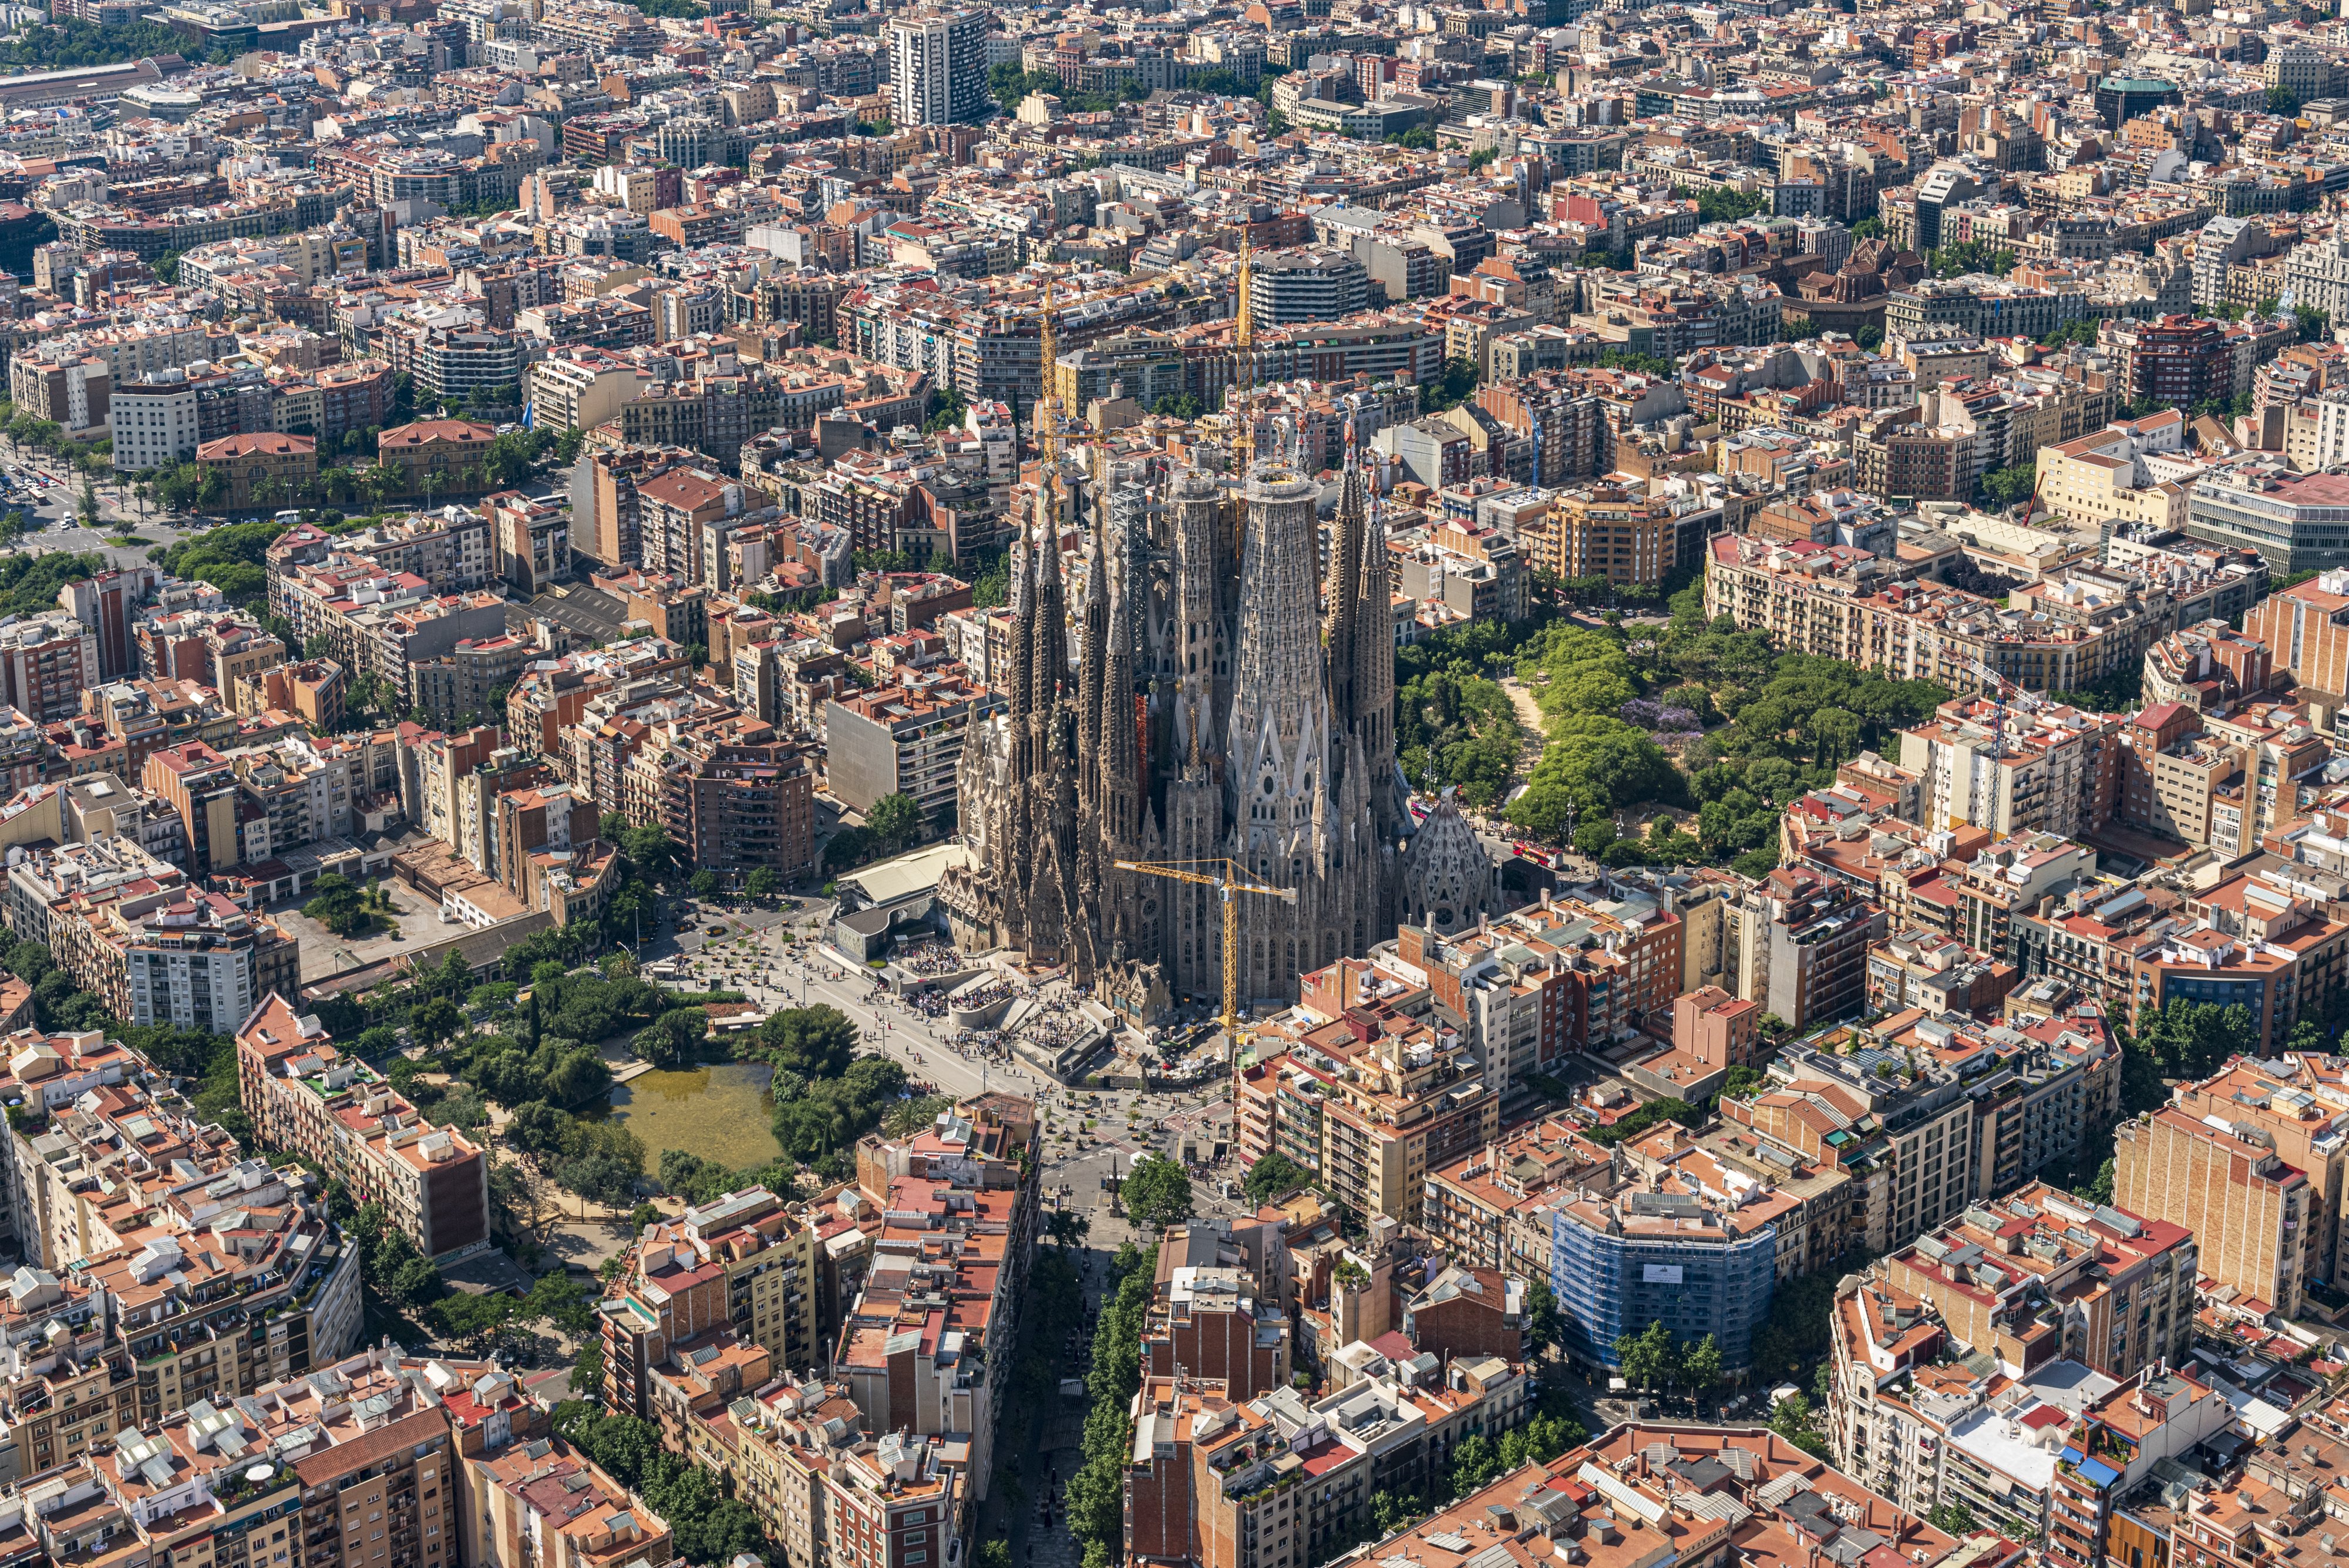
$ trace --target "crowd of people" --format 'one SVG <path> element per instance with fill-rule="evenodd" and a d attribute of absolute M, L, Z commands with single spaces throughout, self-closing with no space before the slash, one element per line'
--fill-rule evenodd
<path fill-rule="evenodd" d="M 970 968 L 970 958 L 942 943 L 930 942 L 918 944 L 900 944 L 892 955 L 892 964 L 904 972 L 914 975 L 943 975 Z"/>
<path fill-rule="evenodd" d="M 964 1059 L 1005 1062 L 1009 1060 L 1014 1034 L 1000 1029 L 965 1029 L 957 1032 L 952 1045 Z"/>
<path fill-rule="evenodd" d="M 997 981 L 974 989 L 941 998 L 945 1004 L 956 1010 L 968 1012 L 986 1009 L 1014 999 L 1019 993 L 1008 982 Z"/>
<path fill-rule="evenodd" d="M 1022 1033 L 1048 1055 L 1075 1044 L 1100 1027 L 1096 1022 L 1085 1013 L 1075 998 L 1064 996 L 1044 1002 L 1040 1012 L 1024 1023 Z"/>

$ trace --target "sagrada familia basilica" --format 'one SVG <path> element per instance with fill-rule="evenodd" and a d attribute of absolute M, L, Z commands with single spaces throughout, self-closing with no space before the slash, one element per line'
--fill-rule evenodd
<path fill-rule="evenodd" d="M 1452 929 L 1474 922 L 1493 896 L 1492 865 L 1448 799 L 1415 826 L 1395 751 L 1393 637 L 1387 542 L 1373 483 L 1353 459 L 1351 433 L 1323 570 L 1319 511 L 1323 487 L 1278 452 L 1254 453 L 1252 411 L 1241 408 L 1235 476 L 1197 466 L 1113 465 L 1098 447 L 1071 511 L 1089 539 L 1073 607 L 1061 561 L 1064 511 L 1057 398 L 1037 409 L 1044 461 L 1034 519 L 1013 545 L 1009 707 L 966 743 L 958 779 L 959 821 L 973 863 L 949 871 L 938 889 L 958 942 L 970 950 L 1009 946 L 1149 1012 L 1178 994 L 1211 999 L 1223 990 L 1223 912 L 1216 889 L 1119 868 L 1119 863 L 1235 863 L 1251 878 L 1296 897 L 1239 898 L 1239 997 L 1293 999 L 1299 975 L 1392 936 L 1399 915 Z M 1238 337 L 1248 339 L 1247 270 L 1244 261 Z"/>

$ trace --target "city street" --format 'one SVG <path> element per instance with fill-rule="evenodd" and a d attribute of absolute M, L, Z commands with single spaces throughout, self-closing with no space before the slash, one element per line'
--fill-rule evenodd
<path fill-rule="evenodd" d="M 0 514 L 13 509 L 24 511 L 29 525 L 24 539 L 5 551 L 36 556 L 59 552 L 99 554 L 115 567 L 144 563 L 151 547 L 173 545 L 209 528 L 238 519 L 168 514 L 152 503 L 142 508 L 129 480 L 92 479 L 99 505 L 100 527 L 95 531 L 79 526 L 78 517 L 83 479 L 61 457 L 0 437 L 0 459 L 14 468 L 33 470 L 56 482 L 48 486 L 24 490 L 0 504 Z M 516 487 L 537 500 L 561 501 L 566 493 L 555 483 L 542 477 Z M 109 545 L 105 537 L 135 535 L 147 542 L 133 545 Z M 392 510 L 407 510 L 405 503 L 391 503 Z"/>
<path fill-rule="evenodd" d="M 1224 1085 L 1180 1093 L 1071 1090 L 1030 1069 L 964 1055 L 949 1044 L 947 1028 L 815 947 L 833 909 L 830 902 L 791 898 L 774 908 L 690 914 L 698 929 L 646 944 L 645 960 L 684 957 L 702 962 L 698 979 L 743 992 L 765 1010 L 828 1003 L 856 1022 L 868 1043 L 905 1064 L 910 1075 L 957 1097 L 1001 1089 L 1040 1100 L 1046 1144 L 1044 1202 L 1085 1216 L 1088 1234 L 1074 1252 L 1087 1302 L 1087 1320 L 1058 1369 L 1061 1377 L 1082 1377 L 1090 1365 L 1092 1314 L 1098 1311 L 1110 1258 L 1129 1240 L 1151 1245 L 1117 1208 L 1108 1179 L 1123 1175 L 1143 1150 L 1177 1153 L 1185 1127 L 1230 1122 Z M 1059 1397 L 1007 1410 L 994 1491 L 981 1511 L 979 1535 L 1007 1541 L 1015 1568 L 1077 1568 L 1081 1550 L 1068 1530 L 1064 1488 L 1081 1464 L 1086 1400 Z M 1230 1158 L 1193 1180 L 1194 1212 L 1202 1216 L 1239 1214 L 1247 1206 L 1236 1187 L 1244 1168 Z M 1234 1183 L 1234 1197 L 1221 1196 L 1225 1180 Z"/>
<path fill-rule="evenodd" d="M 144 514 L 129 484 L 106 480 L 92 480 L 99 504 L 101 528 L 93 531 L 77 522 L 83 478 L 58 458 L 0 437 L 0 460 L 19 470 L 30 469 L 56 482 L 45 487 L 28 488 L 0 504 L 0 512 L 22 510 L 27 520 L 27 534 L 11 551 L 36 556 L 59 552 L 99 554 L 116 567 L 143 563 L 150 547 L 174 545 L 191 535 L 202 519 L 171 515 L 150 505 Z M 135 535 L 148 542 L 133 545 L 109 545 L 105 536 Z"/>

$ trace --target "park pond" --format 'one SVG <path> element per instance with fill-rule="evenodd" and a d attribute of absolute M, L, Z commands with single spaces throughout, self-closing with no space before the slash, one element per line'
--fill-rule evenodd
<path fill-rule="evenodd" d="M 688 1069 L 644 1073 L 611 1090 L 612 1115 L 644 1144 L 647 1173 L 657 1173 L 660 1155 L 668 1148 L 681 1149 L 735 1170 L 759 1168 L 778 1158 L 781 1152 L 771 1129 L 771 1106 L 767 1096 L 773 1068 L 759 1063 L 724 1063 Z"/>

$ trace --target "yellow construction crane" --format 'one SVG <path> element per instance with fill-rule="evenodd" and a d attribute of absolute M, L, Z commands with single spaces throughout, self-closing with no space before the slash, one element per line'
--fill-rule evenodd
<path fill-rule="evenodd" d="M 1245 893 L 1273 897 L 1294 906 L 1298 900 L 1297 891 L 1256 881 L 1236 862 L 1226 857 L 1168 863 L 1140 863 L 1123 860 L 1114 862 L 1116 868 L 1180 880 L 1216 888 L 1223 905 L 1223 1024 L 1236 1070 L 1239 1060 L 1237 1030 L 1238 974 L 1237 894 Z"/>

